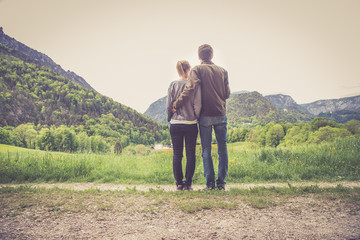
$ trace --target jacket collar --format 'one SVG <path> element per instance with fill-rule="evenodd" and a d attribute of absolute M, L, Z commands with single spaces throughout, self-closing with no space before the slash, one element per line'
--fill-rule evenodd
<path fill-rule="evenodd" d="M 211 60 L 207 61 L 203 60 L 202 59 L 201 64 L 214 64 Z"/>

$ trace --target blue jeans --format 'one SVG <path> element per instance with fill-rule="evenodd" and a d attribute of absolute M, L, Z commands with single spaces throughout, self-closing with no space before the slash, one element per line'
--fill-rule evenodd
<path fill-rule="evenodd" d="M 213 117 L 205 116 L 201 116 L 199 122 L 200 135 L 202 148 L 202 154 L 204 170 L 204 175 L 206 179 L 206 183 L 207 187 L 215 187 L 215 177 L 214 166 L 211 154 L 212 130 L 214 128 L 218 149 L 219 162 L 218 169 L 218 177 L 216 180 L 216 185 L 221 185 L 226 184 L 225 178 L 226 178 L 228 170 L 228 163 L 227 140 L 227 119 L 226 115 L 222 116 L 217 116 Z"/>

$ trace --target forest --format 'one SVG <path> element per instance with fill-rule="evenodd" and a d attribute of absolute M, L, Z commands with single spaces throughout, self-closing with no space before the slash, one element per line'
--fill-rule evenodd
<path fill-rule="evenodd" d="M 303 122 L 291 123 L 287 122 L 277 123 L 272 121 L 264 125 L 257 125 L 257 126 L 242 124 L 244 125 L 233 125 L 228 132 L 228 142 L 251 142 L 255 143 L 259 146 L 277 147 L 286 146 L 295 146 L 305 144 L 318 144 L 324 142 L 330 142 L 337 138 L 341 138 L 349 136 L 360 136 L 360 121 L 353 119 L 344 124 L 338 123 L 332 120 L 328 120 L 321 117 L 316 117 L 310 122 Z"/>
<path fill-rule="evenodd" d="M 14 51 L 0 44 L 0 123 L 1 131 L 0 138 L 2 143 L 25 147 L 69 152 L 78 151 L 106 152 L 118 142 L 124 147 L 130 144 L 138 144 L 149 145 L 169 139 L 166 125 L 160 125 L 132 109 L 94 91 L 85 88 L 61 76 L 45 67 L 32 63 L 22 61 L 10 54 Z"/>

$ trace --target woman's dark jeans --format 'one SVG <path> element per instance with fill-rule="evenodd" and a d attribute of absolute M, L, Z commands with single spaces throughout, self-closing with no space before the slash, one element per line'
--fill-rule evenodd
<path fill-rule="evenodd" d="M 197 134 L 198 134 L 198 129 L 197 124 L 171 124 L 170 128 L 170 132 L 173 146 L 173 171 L 176 182 L 176 185 L 180 185 L 191 186 L 194 173 L 195 169 L 195 163 L 196 159 L 195 155 Z M 184 140 L 185 140 L 186 159 L 187 159 L 186 165 L 185 182 L 183 182 L 182 161 L 183 154 Z"/>

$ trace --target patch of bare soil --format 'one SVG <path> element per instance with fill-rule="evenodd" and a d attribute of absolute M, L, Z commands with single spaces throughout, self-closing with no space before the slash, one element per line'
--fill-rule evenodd
<path fill-rule="evenodd" d="M 25 194 L 15 198 L 11 195 L 0 198 L 0 207 L 4 208 L 0 215 L 0 239 L 360 239 L 360 207 L 358 202 L 349 203 L 338 199 L 333 200 L 315 197 L 311 195 L 278 199 L 278 204 L 261 209 L 253 207 L 240 199 L 237 199 L 238 203 L 236 209 L 227 209 L 215 208 L 189 213 L 180 209 L 171 201 L 162 201 L 156 202 L 156 199 L 139 194 L 109 195 L 97 194 L 84 196 L 81 192 L 74 192 L 64 196 L 56 193 L 41 194 L 28 201 Z M 15 212 L 13 201 L 19 201 L 19 197 L 24 203 L 21 211 Z M 74 188 L 82 186 L 75 183 Z M 105 185 L 107 190 L 112 185 Z"/>

